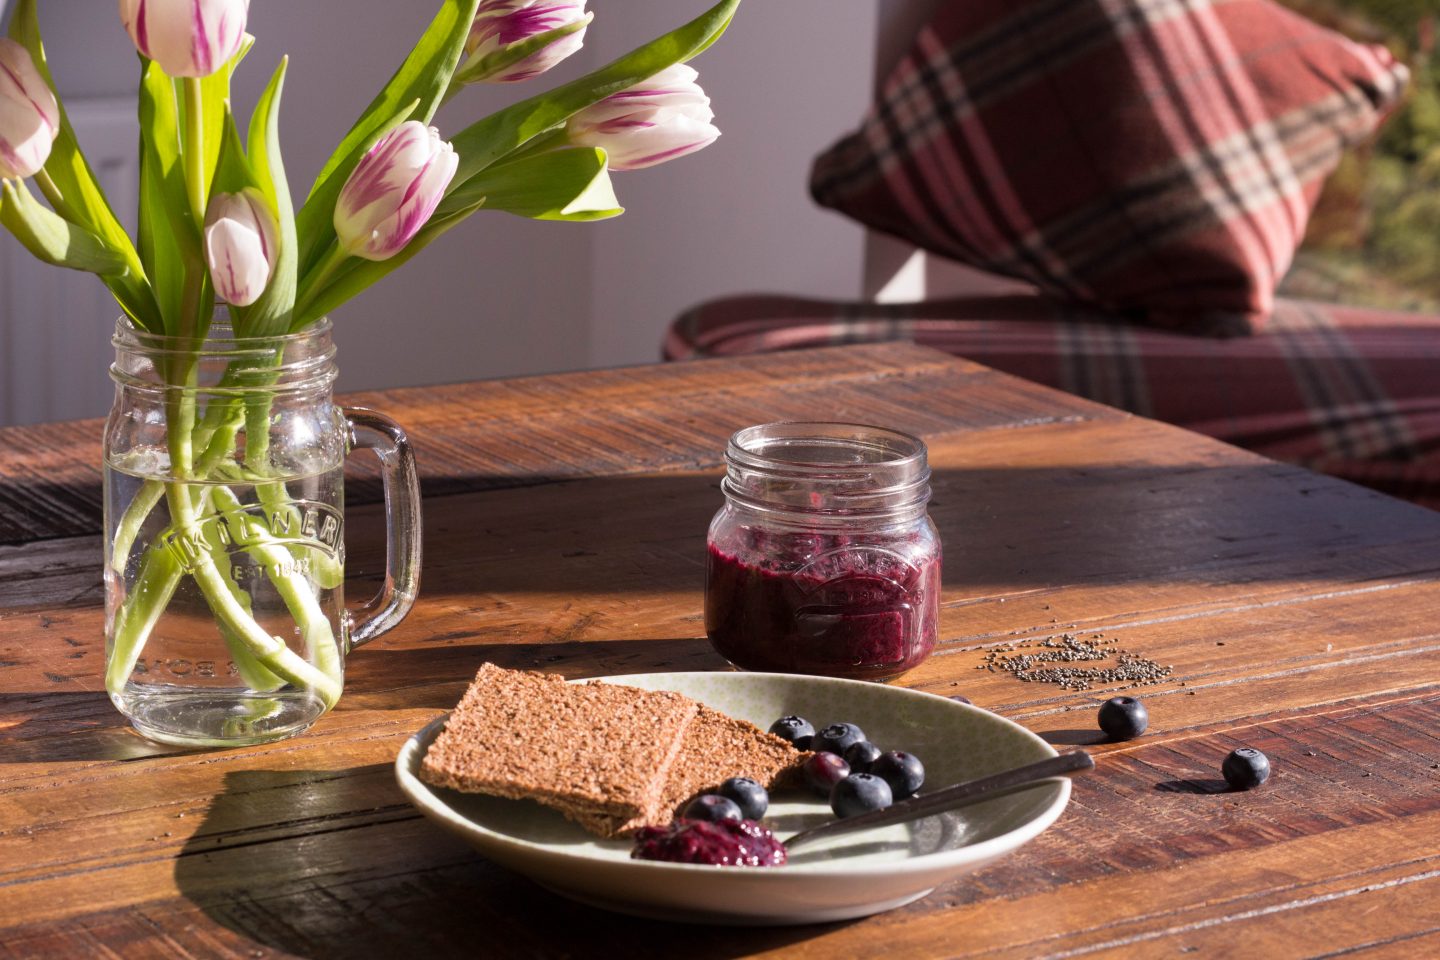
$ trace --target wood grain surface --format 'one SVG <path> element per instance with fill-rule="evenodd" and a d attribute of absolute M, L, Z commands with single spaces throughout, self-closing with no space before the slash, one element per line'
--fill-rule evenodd
<path fill-rule="evenodd" d="M 916 347 L 893 344 L 390 392 L 346 398 L 385 411 L 406 425 L 417 448 L 427 496 L 423 596 L 404 625 L 350 657 L 342 703 L 303 737 L 264 747 L 189 753 L 134 736 L 103 694 L 98 422 L 0 430 L 0 957 L 135 956 L 815 957 L 1427 957 L 1440 951 L 1440 515 Z M 721 499 L 717 486 L 724 441 L 735 428 L 776 419 L 840 419 L 888 424 L 925 437 L 935 472 L 932 512 L 946 546 L 940 649 L 900 683 L 940 694 L 961 694 L 1062 744 L 1087 744 L 1099 761 L 1057 824 L 1018 853 L 911 906 L 860 921 L 798 928 L 720 930 L 635 920 L 570 903 L 487 861 L 420 818 L 399 793 L 389 767 L 403 739 L 454 703 L 481 661 L 581 675 L 724 667 L 703 637 L 701 602 L 705 526 Z M 1172 669 L 1145 691 L 1151 732 L 1131 743 L 1103 743 L 1093 712 L 1113 689 L 1068 690 L 987 668 L 991 654 L 1065 635 L 1105 639 Z M 360 598 L 377 584 L 383 548 L 374 480 L 361 468 L 348 486 L 350 593 Z M 1221 758 L 1242 742 L 1267 752 L 1275 774 L 1261 790 L 1231 793 L 1218 778 Z"/>

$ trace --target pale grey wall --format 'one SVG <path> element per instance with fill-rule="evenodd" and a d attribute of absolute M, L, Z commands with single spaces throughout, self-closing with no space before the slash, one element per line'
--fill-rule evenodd
<path fill-rule="evenodd" d="M 811 159 L 859 121 L 870 98 L 876 16 L 874 4 L 852 0 L 747 0 L 724 38 L 694 62 L 713 104 L 723 136 L 705 151 L 655 169 L 614 176 L 628 214 L 597 227 L 591 360 L 597 366 L 654 360 L 663 328 L 678 312 L 702 300 L 734 292 L 763 291 L 846 298 L 858 297 L 864 233 L 855 223 L 817 208 L 809 198 L 807 182 Z M 668 0 L 591 3 L 626 40 L 634 41 L 695 5 Z M 622 44 L 605 32 L 599 50 L 607 59 L 622 52 Z"/>
<path fill-rule="evenodd" d="M 654 360 L 664 325 L 680 310 L 706 297 L 764 289 L 846 297 L 858 295 L 863 232 L 855 225 L 813 207 L 804 188 L 811 158 L 859 119 L 870 94 L 876 17 L 873 4 L 823 0 L 748 0 L 727 36 L 694 63 L 715 106 L 723 137 L 704 152 L 648 171 L 614 175 L 626 216 L 597 225 L 537 224 L 498 214 L 478 214 L 403 269 L 337 313 L 343 387 L 359 388 L 452 381 Z M 432 3 L 378 0 L 254 0 L 249 24 L 258 41 L 236 84 L 236 105 L 244 116 L 281 53 L 292 55 L 281 122 L 285 157 L 297 201 L 335 143 L 434 13 Z M 135 57 L 109 0 L 41 0 L 41 23 L 59 87 L 66 98 L 130 96 L 137 74 Z M 596 16 L 584 50 L 551 74 L 554 81 L 573 77 L 688 19 L 706 7 L 706 0 L 591 0 Z M 446 133 L 549 82 L 544 79 L 520 86 L 467 91 L 437 118 Z M 99 319 L 75 336 L 106 338 L 105 322 Z M 101 377 L 103 370 L 56 370 L 56 376 Z M 35 322 L 35 318 L 0 317 L 0 324 Z"/>

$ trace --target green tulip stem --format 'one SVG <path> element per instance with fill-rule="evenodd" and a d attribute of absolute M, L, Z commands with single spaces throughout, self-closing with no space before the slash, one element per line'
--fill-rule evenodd
<path fill-rule="evenodd" d="M 304 315 L 305 310 L 312 304 L 325 289 L 331 279 L 349 257 L 336 240 L 331 244 L 323 258 L 303 280 L 294 312 L 297 317 Z"/>
<path fill-rule="evenodd" d="M 186 188 L 197 227 L 203 231 L 206 207 L 204 128 L 204 96 L 201 78 L 184 78 L 184 141 L 183 145 Z"/>
<path fill-rule="evenodd" d="M 231 589 L 208 551 L 200 551 L 193 562 L 190 572 L 205 598 L 221 629 L 229 632 L 253 654 L 256 660 L 279 678 L 315 693 L 329 710 L 338 700 L 342 688 L 339 681 L 288 648 L 284 641 L 266 632 Z M 181 483 L 167 489 L 167 498 L 176 529 L 193 529 L 196 522 L 194 507 L 189 490 Z"/>
<path fill-rule="evenodd" d="M 246 551 L 261 564 L 300 630 L 309 654 L 309 662 L 291 650 L 280 639 L 268 635 L 254 618 L 245 593 L 216 562 L 212 554 L 223 556 L 224 547 L 207 527 L 206 550 L 198 556 L 189 569 L 216 618 L 217 625 L 246 684 L 259 692 L 271 691 L 286 681 L 314 692 L 330 709 L 338 699 L 344 678 L 339 647 L 312 587 L 303 575 L 285 572 L 301 549 L 269 535 L 262 523 L 241 519 L 246 526 Z M 153 538 L 142 559 L 136 581 L 118 612 L 106 674 L 106 689 L 113 695 L 120 695 L 148 640 L 186 572 L 167 543 L 169 532 L 195 528 L 198 518 L 213 508 L 214 514 L 243 519 L 244 509 L 230 488 L 216 483 L 195 491 L 194 485 L 156 483 L 166 492 L 173 523 Z"/>
<path fill-rule="evenodd" d="M 116 616 L 112 644 L 107 656 L 106 689 L 113 697 L 121 694 L 155 625 L 168 606 L 184 572 L 162 538 L 157 537 L 145 552 L 139 575 Z"/>
<path fill-rule="evenodd" d="M 202 452 L 195 462 L 195 472 L 203 479 L 232 451 L 239 425 L 238 403 L 231 399 L 224 403 L 214 402 L 207 406 L 204 420 L 194 431 L 193 444 L 204 444 Z M 117 573 L 123 571 L 138 535 L 148 517 L 164 496 L 165 485 L 161 480 L 145 480 L 123 513 L 112 538 L 110 564 Z"/>
<path fill-rule="evenodd" d="M 109 566 L 117 573 L 124 572 L 136 539 L 143 525 L 164 495 L 164 483 L 157 480 L 145 480 L 128 505 L 118 524 L 109 546 Z"/>
<path fill-rule="evenodd" d="M 277 374 L 272 370 L 254 367 L 252 360 L 235 360 L 229 364 L 214 389 L 223 395 L 215 397 L 207 404 L 203 418 L 193 431 L 192 444 L 203 449 L 195 464 L 195 473 L 203 479 L 231 454 L 241 419 L 263 426 L 268 415 L 269 401 L 265 403 L 266 416 L 255 416 L 251 406 L 247 404 L 242 414 L 242 397 L 227 392 L 246 385 L 247 378 L 259 372 L 259 388 L 273 384 Z M 164 483 L 157 480 L 146 480 L 129 504 L 118 525 L 111 544 L 111 566 L 118 572 L 123 570 L 145 521 L 164 496 Z M 263 440 L 252 449 L 268 448 L 268 428 Z M 247 431 L 247 462 L 251 461 L 249 441 L 256 435 Z M 281 353 L 278 349 L 272 365 L 280 363 Z"/>
<path fill-rule="evenodd" d="M 292 551 L 289 545 L 269 534 L 262 523 L 248 518 L 246 525 L 247 552 L 258 561 L 290 611 L 305 641 L 311 662 L 338 685 L 342 676 L 339 650 L 327 616 L 321 607 L 310 584 L 302 574 L 284 572 L 299 549 Z M 218 486 L 214 491 L 217 513 L 244 517 L 243 506 L 228 487 Z"/>

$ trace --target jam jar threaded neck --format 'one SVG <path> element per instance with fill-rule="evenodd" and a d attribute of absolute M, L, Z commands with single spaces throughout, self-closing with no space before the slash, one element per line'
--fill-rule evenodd
<path fill-rule="evenodd" d="M 757 511 L 792 516 L 795 521 L 821 527 L 842 526 L 864 519 L 905 521 L 924 515 L 930 495 L 930 472 L 924 443 L 919 438 L 887 428 L 842 422 L 779 422 L 746 428 L 731 436 L 726 453 L 727 472 L 721 488 L 732 502 Z"/>

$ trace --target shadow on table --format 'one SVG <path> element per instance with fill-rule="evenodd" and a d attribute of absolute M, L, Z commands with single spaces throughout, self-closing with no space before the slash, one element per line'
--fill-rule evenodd
<path fill-rule="evenodd" d="M 988 468 L 935 470 L 930 511 L 946 547 L 943 578 L 962 597 L 1061 584 L 1259 582 L 1300 579 L 1334 567 L 1334 558 L 1365 544 L 1402 544 L 1415 540 L 1429 515 L 1369 491 L 1281 464 L 1258 461 L 1226 465 Z M 441 494 L 493 488 L 495 477 L 452 477 L 433 483 L 426 513 L 425 596 L 572 594 L 609 595 L 697 590 L 704 579 L 707 524 L 723 502 L 715 474 L 677 474 L 589 478 L 535 477 L 522 489 L 497 490 L 483 498 Z M 383 537 L 375 510 L 355 512 L 348 538 L 352 572 L 374 582 L 383 570 Z"/>
<path fill-rule="evenodd" d="M 1061 729 L 1056 730 L 1040 732 L 1040 736 L 1052 745 L 1087 746 L 1110 742 L 1108 735 L 1101 731 L 1094 729 Z"/>
<path fill-rule="evenodd" d="M 1156 784 L 1154 789 L 1161 792 L 1190 794 L 1198 795 L 1235 792 L 1224 779 L 1208 778 L 1182 779 L 1162 781 Z"/>
<path fill-rule="evenodd" d="M 704 638 L 558 640 L 533 643 L 464 643 L 467 634 L 425 636 L 419 647 L 388 647 L 383 641 L 350 654 L 346 663 L 346 689 L 335 710 L 451 709 L 483 660 L 511 669 L 539 669 L 575 677 L 639 673 L 722 670 L 728 666 Z M 192 753 L 195 749 L 152 742 L 136 733 L 103 692 L 40 690 L 0 694 L 0 727 L 4 732 L 3 763 L 121 762 Z"/>
<path fill-rule="evenodd" d="M 1401 544 L 1415 539 L 1433 513 L 1419 512 L 1376 493 L 1301 469 L 1256 458 L 1252 461 L 1159 465 L 1145 462 L 1100 466 L 943 467 L 933 471 L 931 511 L 946 546 L 945 584 L 980 597 L 997 587 L 1011 590 L 1060 584 L 1296 579 L 1366 544 Z M 706 528 L 722 502 L 718 468 L 700 464 L 704 471 L 594 477 L 539 473 L 518 475 L 467 473 L 425 478 L 425 597 L 468 595 L 480 590 L 505 595 L 564 592 L 605 594 L 695 590 L 704 577 Z M 347 488 L 349 565 L 356 597 L 383 575 L 383 532 L 374 502 L 377 492 L 362 473 Z M 13 494 L 26 500 L 101 505 L 97 487 L 25 482 Z M 98 515 L 76 515 L 48 537 L 92 532 L 100 527 Z M 29 539 L 19 528 L 10 532 L 0 511 L 0 541 Z"/>
<path fill-rule="evenodd" d="M 214 921 L 261 946 L 306 957 L 569 957 L 689 958 L 721 960 L 773 950 L 820 936 L 844 924 L 772 928 L 705 927 L 632 918 L 571 902 L 486 859 L 417 814 L 400 793 L 388 763 L 336 770 L 244 770 L 227 772 L 222 790 L 176 861 L 175 878 L 178 890 Z"/>
<path fill-rule="evenodd" d="M 728 665 L 703 638 L 654 639 L 635 640 L 598 638 L 583 640 L 528 643 L 481 642 L 478 631 L 420 637 L 420 646 L 388 646 L 382 641 L 359 649 L 347 658 L 346 689 L 336 709 L 376 710 L 426 708 L 450 710 L 483 661 L 510 669 L 541 670 L 570 678 L 728 669 Z M 436 684 L 439 677 L 451 678 L 452 683 Z"/>
<path fill-rule="evenodd" d="M 0 694 L 0 716 L 7 724 L 4 728 L 4 747 L 0 757 L 5 763 L 50 763 L 141 760 L 146 758 L 190 752 L 183 748 L 154 743 L 135 733 L 104 692 L 45 691 Z"/>

